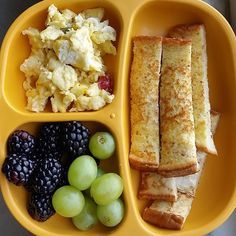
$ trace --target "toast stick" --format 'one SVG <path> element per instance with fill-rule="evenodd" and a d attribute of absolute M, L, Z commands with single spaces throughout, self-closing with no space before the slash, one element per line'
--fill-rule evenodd
<path fill-rule="evenodd" d="M 161 63 L 162 43 L 162 38 L 153 36 L 138 36 L 133 39 L 133 60 L 131 69 L 130 82 L 131 114 L 130 112 L 131 130 L 131 144 L 129 157 L 129 161 L 132 168 L 143 171 L 156 171 L 159 165 L 159 155 L 160 150 L 159 143 L 159 108 L 158 104 L 159 96 L 159 80 Z"/>

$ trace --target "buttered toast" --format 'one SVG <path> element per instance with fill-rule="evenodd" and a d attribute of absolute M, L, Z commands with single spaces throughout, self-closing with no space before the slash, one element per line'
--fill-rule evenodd
<path fill-rule="evenodd" d="M 189 215 L 199 181 L 204 165 L 207 154 L 202 152 L 198 152 L 198 155 L 200 163 L 200 170 L 195 174 L 189 176 L 181 177 L 175 177 L 176 182 L 176 186 L 178 191 L 178 196 L 176 201 L 172 203 L 167 201 L 154 201 L 150 206 L 145 208 L 143 214 L 143 219 L 148 222 L 163 228 L 174 229 L 180 229 L 182 228 L 187 217 Z M 215 112 L 212 112 L 211 116 L 212 132 L 214 133 L 216 129 L 219 119 L 219 114 Z"/>
<path fill-rule="evenodd" d="M 143 171 L 154 171 L 158 169 L 160 156 L 159 131 L 159 81 L 161 64 L 162 42 L 162 37 L 143 36 L 133 37 L 133 59 L 130 78 L 130 94 L 131 102 L 130 100 L 131 110 L 130 116 L 131 126 L 131 145 L 129 157 L 130 164 L 132 168 Z"/>
<path fill-rule="evenodd" d="M 194 124 L 193 114 L 192 97 L 191 74 L 191 41 L 183 40 L 179 39 L 163 38 L 163 49 L 161 74 L 160 91 L 160 122 L 161 144 L 161 159 L 158 171 L 161 175 L 168 177 L 183 176 L 195 173 L 197 170 L 197 162 L 195 141 Z"/>
<path fill-rule="evenodd" d="M 211 128 L 210 111 L 209 92 L 207 76 L 207 63 L 206 40 L 206 36 L 205 29 L 204 25 L 200 24 L 195 24 L 193 25 L 185 25 L 177 26 L 170 30 L 168 34 L 170 37 L 181 38 L 187 39 L 192 41 L 192 64 L 191 62 L 192 70 L 191 74 L 192 76 L 193 104 L 193 108 L 194 114 L 196 143 L 197 149 L 205 152 L 213 154 L 217 154 L 212 135 Z"/>

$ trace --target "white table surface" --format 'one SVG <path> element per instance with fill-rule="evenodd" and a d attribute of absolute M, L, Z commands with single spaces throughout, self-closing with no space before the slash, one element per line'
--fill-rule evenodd
<path fill-rule="evenodd" d="M 39 1 L 40 0 L 0 0 L 0 6 L 1 4 L 0 13 L 0 25 L 1 23 L 0 32 L 0 43 L 5 35 L 7 29 L 13 20 L 23 11 L 28 7 Z M 1 194 L 0 195 L 0 235 L 5 236 L 27 236 L 32 235 L 28 231 L 23 228 L 14 218 L 10 213 L 5 204 Z M 236 0 L 205 0 L 209 3 L 215 7 L 225 15 L 227 19 L 232 21 L 232 25 L 235 27 L 234 29 L 236 30 Z M 219 228 L 215 231 L 209 234 L 211 236 L 236 236 L 236 213 L 234 212 L 228 220 Z M 231 13 L 229 8 L 229 4 L 231 7 Z"/>

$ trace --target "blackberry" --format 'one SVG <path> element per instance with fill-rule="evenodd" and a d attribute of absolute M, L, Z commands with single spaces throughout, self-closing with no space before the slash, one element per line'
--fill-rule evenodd
<path fill-rule="evenodd" d="M 39 133 L 39 134 L 41 137 L 54 136 L 60 136 L 61 132 L 62 124 L 61 122 L 52 122 L 48 123 L 45 123 L 45 124 L 41 126 Z"/>
<path fill-rule="evenodd" d="M 30 159 L 26 154 L 16 155 L 18 154 L 10 154 L 12 155 L 8 155 L 4 162 L 2 169 L 2 171 L 5 175 L 7 179 L 11 182 L 16 185 L 27 185 L 34 170 L 36 165 L 35 161 Z"/>
<path fill-rule="evenodd" d="M 32 180 L 31 178 L 25 186 L 24 184 L 25 189 L 29 192 L 34 192 L 33 185 L 32 184 Z"/>
<path fill-rule="evenodd" d="M 35 173 L 32 179 L 32 186 L 35 193 L 41 194 L 45 194 L 52 193 L 56 188 L 59 183 L 60 183 L 62 175 L 62 167 L 61 163 L 58 159 L 54 158 L 45 158 L 47 159 L 42 159 L 38 161 L 37 167 L 35 171 Z"/>
<path fill-rule="evenodd" d="M 67 174 L 68 174 L 68 168 L 62 167 L 62 173 L 60 181 L 56 188 L 57 189 L 63 186 L 68 185 L 69 185 Z"/>
<path fill-rule="evenodd" d="M 37 147 L 35 151 L 35 152 L 29 155 L 30 159 L 36 162 L 36 166 L 38 162 L 40 159 L 41 159 L 37 153 Z"/>
<path fill-rule="evenodd" d="M 41 222 L 45 221 L 52 216 L 55 212 L 55 211 L 52 205 L 52 196 L 50 195 L 43 195 L 32 193 L 32 194 L 29 201 L 28 206 L 27 208 L 29 213 L 32 218 L 38 221 L 42 221 Z"/>
<path fill-rule="evenodd" d="M 63 145 L 66 150 L 72 158 L 78 157 L 79 156 L 83 154 L 87 154 L 88 152 L 88 148 L 90 132 L 87 127 L 86 127 L 79 122 L 77 121 L 73 121 L 69 122 L 66 122 L 64 125 L 62 135 Z"/>
<path fill-rule="evenodd" d="M 30 134 L 26 131 L 21 130 L 17 130 L 9 137 L 8 142 L 8 153 L 23 154 L 23 153 L 28 154 L 33 153 L 35 149 L 35 137 Z"/>
<path fill-rule="evenodd" d="M 63 148 L 61 144 L 61 123 L 47 123 L 41 127 L 39 134 L 38 145 L 37 144 L 36 155 L 37 155 L 39 159 L 46 158 L 56 158 L 60 159 L 62 156 L 63 152 Z"/>

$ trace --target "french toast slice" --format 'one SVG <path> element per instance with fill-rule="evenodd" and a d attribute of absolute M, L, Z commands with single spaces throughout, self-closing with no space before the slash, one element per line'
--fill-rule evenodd
<path fill-rule="evenodd" d="M 217 154 L 212 135 L 211 128 L 210 110 L 209 93 L 207 74 L 207 63 L 206 40 L 206 35 L 205 28 L 203 24 L 195 24 L 191 25 L 180 25 L 175 27 L 168 32 L 168 36 L 170 37 L 187 39 L 192 41 L 192 58 L 191 67 L 193 99 L 194 127 L 195 125 L 195 136 L 197 149 L 205 152 L 213 154 Z"/>
<path fill-rule="evenodd" d="M 194 124 L 193 114 L 192 97 L 191 72 L 191 41 L 187 40 L 167 38 L 163 38 L 162 66 L 161 70 L 160 91 L 160 123 L 161 145 L 161 158 L 158 173 L 166 177 L 170 177 L 183 176 L 195 173 L 197 170 L 197 162 L 195 141 Z"/>
<path fill-rule="evenodd" d="M 133 58 L 130 77 L 130 103 L 131 109 L 130 113 L 131 131 L 131 144 L 129 158 L 130 166 L 135 169 L 142 171 L 156 171 L 159 165 L 160 152 L 159 131 L 159 81 L 161 64 L 162 44 L 162 38 L 153 36 L 138 36 L 133 38 Z"/>
<path fill-rule="evenodd" d="M 189 176 L 181 177 L 176 177 L 175 179 L 178 192 L 177 200 L 175 202 L 161 201 L 153 201 L 150 206 L 146 207 L 143 212 L 143 219 L 148 222 L 157 226 L 164 228 L 177 230 L 182 228 L 190 212 L 191 208 L 196 192 L 197 187 L 203 170 L 205 161 L 207 154 L 208 153 L 198 152 L 199 164 L 199 172 Z M 215 133 L 216 128 L 219 121 L 219 113 L 213 111 L 211 114 L 212 133 Z"/>
<path fill-rule="evenodd" d="M 157 200 L 161 200 L 173 202 L 177 200 L 177 190 L 175 180 L 175 178 L 167 178 L 162 176 L 155 172 L 141 172 L 141 176 L 138 194 L 139 199 Z"/>
<path fill-rule="evenodd" d="M 171 229 L 181 229 L 191 209 L 191 205 L 193 200 L 193 197 L 188 197 L 186 194 L 178 193 L 178 196 L 177 201 L 173 202 L 163 201 L 154 201 L 150 206 L 145 208 L 143 212 L 142 216 L 145 221 L 162 228 Z"/>
<path fill-rule="evenodd" d="M 205 161 L 206 153 L 199 151 L 198 150 L 197 155 L 199 172 L 191 175 L 176 177 L 165 177 L 155 172 L 141 172 L 141 178 L 138 191 L 138 195 L 139 199 L 155 200 L 164 201 L 168 201 L 172 202 L 176 201 L 178 197 L 177 192 L 186 193 L 191 196 L 194 196 L 194 186 L 198 180 L 195 175 L 198 175 Z"/>

